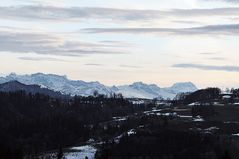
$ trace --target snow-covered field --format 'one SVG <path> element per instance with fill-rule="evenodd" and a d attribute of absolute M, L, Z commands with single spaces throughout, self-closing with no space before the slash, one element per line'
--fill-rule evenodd
<path fill-rule="evenodd" d="M 77 152 L 72 152 L 66 153 L 64 154 L 66 159 L 86 159 L 84 158 L 88 157 L 88 159 L 94 159 L 95 154 L 97 150 L 96 148 L 90 145 L 84 145 L 86 146 L 75 147 L 71 148 L 71 150 L 75 150 Z"/>

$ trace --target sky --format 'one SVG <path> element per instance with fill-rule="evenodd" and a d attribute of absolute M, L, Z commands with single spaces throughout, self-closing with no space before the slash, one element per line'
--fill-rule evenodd
<path fill-rule="evenodd" d="M 176 82 L 194 82 L 199 88 L 212 87 L 239 87 L 239 0 L 136 0 L 132 1 L 126 0 L 59 0 L 55 1 L 49 0 L 1 0 L 0 9 L 0 75 L 6 75 L 12 72 L 19 74 L 30 74 L 40 72 L 64 75 L 73 80 L 98 81 L 107 85 L 120 85 L 140 81 L 150 84 L 154 83 L 162 87 L 169 86 Z"/>

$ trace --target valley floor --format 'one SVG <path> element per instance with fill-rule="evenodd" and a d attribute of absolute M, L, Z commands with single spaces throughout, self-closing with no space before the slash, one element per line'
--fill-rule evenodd
<path fill-rule="evenodd" d="M 231 156 L 236 159 L 237 156 L 239 156 L 238 152 L 239 148 L 239 107 L 228 105 L 226 106 L 214 106 L 215 115 L 209 116 L 203 116 L 199 115 L 192 117 L 191 107 L 186 106 L 174 107 L 168 107 L 154 108 L 149 111 L 145 111 L 141 113 L 136 113 L 132 115 L 119 117 L 115 117 L 111 120 L 100 124 L 104 130 L 110 129 L 110 126 L 114 126 L 121 127 L 127 126 L 127 131 L 122 132 L 118 132 L 112 133 L 103 139 L 99 140 L 99 137 L 93 136 L 94 140 L 92 139 L 91 143 L 87 142 L 86 145 L 75 147 L 69 149 L 65 149 L 64 155 L 66 159 L 85 159 L 86 156 L 88 159 L 99 158 L 100 155 L 105 148 L 107 144 L 111 143 L 113 146 L 111 147 L 117 147 L 118 144 L 121 144 L 121 139 L 126 137 L 136 136 L 139 131 L 141 133 L 146 131 L 148 132 L 152 131 L 152 133 L 159 130 L 168 130 L 172 131 L 181 132 L 191 133 L 191 132 L 205 136 L 220 138 L 220 145 L 225 142 L 228 147 L 222 148 L 226 151 L 229 151 Z M 111 148 L 108 148 L 110 152 Z"/>

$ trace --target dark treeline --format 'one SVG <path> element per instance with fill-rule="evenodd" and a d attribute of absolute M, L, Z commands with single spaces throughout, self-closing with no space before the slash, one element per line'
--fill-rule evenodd
<path fill-rule="evenodd" d="M 130 136 L 124 135 L 118 144 L 113 143 L 115 142 L 107 143 L 101 147 L 103 149 L 96 154 L 97 159 L 143 159 L 141 158 L 154 159 L 158 158 L 167 159 L 231 159 L 230 155 L 224 144 L 225 140 L 215 136 L 207 134 L 202 134 L 194 132 L 179 130 L 173 130 L 161 127 L 160 129 L 157 128 L 153 130 L 139 130 L 136 135 Z"/>
<path fill-rule="evenodd" d="M 111 120 L 113 116 L 123 116 L 131 114 L 143 108 L 136 107 L 120 96 L 115 95 L 109 98 L 100 95 L 87 97 L 75 97 L 68 100 L 55 99 L 45 95 L 39 94 L 27 94 L 23 91 L 7 93 L 0 92 L 0 159 L 20 159 L 24 157 L 30 158 L 42 152 L 63 147 L 71 146 L 88 140 L 92 129 L 91 125 L 98 124 L 105 121 Z"/>
<path fill-rule="evenodd" d="M 221 89 L 217 88 L 205 88 L 207 89 L 202 89 L 194 92 L 192 93 L 184 93 L 178 94 L 172 102 L 173 105 L 176 106 L 180 106 L 178 105 L 184 106 L 189 104 L 193 104 L 192 107 L 192 114 L 194 117 L 198 115 L 206 117 L 212 116 L 216 114 L 214 110 L 214 105 L 221 104 L 225 104 L 225 105 L 229 104 L 238 103 L 239 101 L 239 89 L 233 89 L 229 90 L 229 89 L 224 93 L 222 93 Z"/>
<path fill-rule="evenodd" d="M 234 93 L 232 94 L 236 97 L 239 97 L 239 89 L 231 89 L 231 91 L 229 92 Z"/>
<path fill-rule="evenodd" d="M 231 97 L 229 102 L 234 102 L 239 99 L 239 89 L 233 89 L 229 90 L 229 88 L 226 92 L 228 93 L 222 93 L 221 89 L 219 88 L 205 88 L 207 89 L 202 89 L 194 92 L 192 93 L 183 93 L 179 94 L 175 97 L 174 104 L 183 104 L 181 105 L 189 104 L 195 102 L 199 102 L 203 104 L 204 103 L 208 103 L 216 101 L 218 101 L 222 100 L 223 96 L 221 95 L 226 94 L 224 95 L 230 94 Z"/>
<path fill-rule="evenodd" d="M 130 128 L 135 128 L 137 133 L 131 136 L 126 134 L 120 139 L 119 143 L 111 140 L 105 143 L 99 150 L 96 155 L 97 159 L 143 159 L 141 158 L 150 159 L 158 158 L 167 159 L 227 159 L 238 158 L 238 143 L 233 141 L 230 136 L 226 136 L 211 132 L 202 132 L 193 130 L 194 126 L 198 126 L 198 123 L 191 123 L 190 129 L 184 129 L 184 125 L 175 119 L 168 117 L 161 117 L 145 116 L 140 119 L 139 127 L 132 126 Z M 192 116 L 203 116 L 203 118 L 207 119 L 207 117 L 215 116 L 218 112 L 214 108 L 215 103 L 232 103 L 239 99 L 239 89 L 233 89 L 226 92 L 228 93 L 224 93 L 218 88 L 206 88 L 208 89 L 199 90 L 195 92 L 182 94 L 172 103 L 176 106 L 184 106 L 195 102 L 200 103 L 190 107 Z M 224 96 L 231 96 L 230 100 L 222 98 Z M 175 125 L 169 126 L 169 125 L 175 122 Z M 144 128 L 139 128 L 142 124 Z M 137 123 L 137 121 L 133 121 L 133 123 Z"/>
<path fill-rule="evenodd" d="M 210 117 L 216 115 L 216 111 L 215 111 L 213 106 L 211 105 L 206 106 L 200 105 L 195 105 L 197 106 L 193 106 L 191 109 L 191 112 L 193 117 L 200 116 L 202 116 L 206 118 L 206 117 Z"/>
<path fill-rule="evenodd" d="M 109 97 L 94 92 L 94 96 L 84 97 L 78 96 L 66 98 L 56 98 L 37 93 L 33 94 L 22 91 L 16 92 L 0 92 L 0 159 L 10 159 L 35 158 L 44 152 L 53 150 L 55 152 L 64 148 L 76 145 L 80 143 L 85 142 L 90 138 L 99 139 L 99 141 L 106 141 L 112 139 L 115 135 L 119 135 L 131 129 L 142 125 L 147 126 L 153 121 L 145 119 L 149 116 L 145 116 L 141 112 L 155 107 L 156 102 L 135 105 L 122 97 L 122 95 L 113 94 Z M 126 136 L 121 139 L 119 144 L 113 143 L 107 143 L 103 149 L 98 154 L 99 158 L 137 158 L 157 158 L 157 157 L 174 159 L 189 158 L 189 154 L 195 154 L 195 159 L 206 158 L 215 158 L 222 157 L 224 151 L 221 147 L 221 141 L 213 136 L 207 136 L 187 131 L 170 130 L 166 128 L 168 124 L 168 118 L 161 120 L 163 127 L 154 127 L 137 132 L 137 134 L 131 137 Z M 185 105 L 195 102 L 204 103 L 211 103 L 222 99 L 221 89 L 216 88 L 208 88 L 188 94 L 182 94 L 178 95 L 173 102 L 176 106 Z M 201 105 L 193 106 L 191 110 L 193 116 L 199 115 L 205 117 L 215 115 L 214 107 L 210 104 L 206 106 L 202 104 Z M 124 117 L 129 115 L 130 119 L 120 123 L 114 120 L 113 117 Z M 239 89 L 231 89 L 232 97 L 239 97 Z M 132 114 L 140 114 L 138 116 Z"/>
<path fill-rule="evenodd" d="M 175 103 L 178 104 L 189 104 L 195 102 L 207 102 L 217 99 L 221 98 L 220 97 L 221 90 L 218 88 L 206 88 L 208 89 L 203 89 L 196 91 L 192 93 L 184 93 L 177 95 L 177 97 L 175 99 Z"/>

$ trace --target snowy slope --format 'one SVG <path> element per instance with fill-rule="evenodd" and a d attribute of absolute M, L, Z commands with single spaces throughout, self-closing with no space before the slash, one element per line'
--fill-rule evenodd
<path fill-rule="evenodd" d="M 12 73 L 5 77 L 0 77 L 0 83 L 4 83 L 9 81 L 16 80 L 24 84 L 30 85 L 35 84 L 39 85 L 44 88 L 52 89 L 52 90 L 61 92 L 64 94 L 79 95 L 86 96 L 93 95 L 94 91 L 98 91 L 99 94 L 103 94 L 108 95 L 114 93 L 121 93 L 124 97 L 133 98 L 146 98 L 150 99 L 157 98 L 174 98 L 178 93 L 189 92 L 193 92 L 197 90 L 196 86 L 192 82 L 181 83 L 177 83 L 170 87 L 165 88 L 161 88 L 154 84 L 147 84 L 140 82 L 136 82 L 130 85 L 116 86 L 109 87 L 102 84 L 98 82 L 87 82 L 79 80 L 75 81 L 74 80 L 70 80 L 65 76 L 61 76 L 52 74 L 48 74 L 38 73 L 30 75 L 19 75 Z"/>
<path fill-rule="evenodd" d="M 182 83 L 177 83 L 175 84 L 171 87 L 165 88 L 161 88 L 154 84 L 152 84 L 148 85 L 141 82 L 136 82 L 131 85 L 118 86 L 118 91 L 117 89 L 116 93 L 122 93 L 124 96 L 129 97 L 147 98 L 149 99 L 156 98 L 160 98 L 160 97 L 165 99 L 169 98 L 171 99 L 175 97 L 178 93 L 189 92 L 193 92 L 197 90 L 196 86 L 190 82 Z"/>
<path fill-rule="evenodd" d="M 172 86 L 167 89 L 175 93 L 191 92 L 193 92 L 197 90 L 196 86 L 192 83 L 190 82 L 185 82 L 181 83 L 177 83 Z"/>
<path fill-rule="evenodd" d="M 107 94 L 111 93 L 111 90 L 107 87 L 103 85 L 98 82 L 86 82 L 78 80 L 76 81 L 70 80 L 65 76 L 61 76 L 52 74 L 48 74 L 38 73 L 30 75 L 17 75 L 13 73 L 9 74 L 11 75 L 5 77 L 5 81 L 17 80 L 18 81 L 25 84 L 30 85 L 35 84 L 51 89 L 55 91 L 59 91 L 65 94 L 77 95 L 88 96 L 93 94 L 95 90 L 99 92 L 101 94 Z"/>
<path fill-rule="evenodd" d="M 87 145 L 83 146 L 70 148 L 73 150 L 78 150 L 75 152 L 66 153 L 65 156 L 66 159 L 85 159 L 87 157 L 89 159 L 94 159 L 95 157 L 95 156 L 97 149 L 94 147 L 90 145 Z"/>

